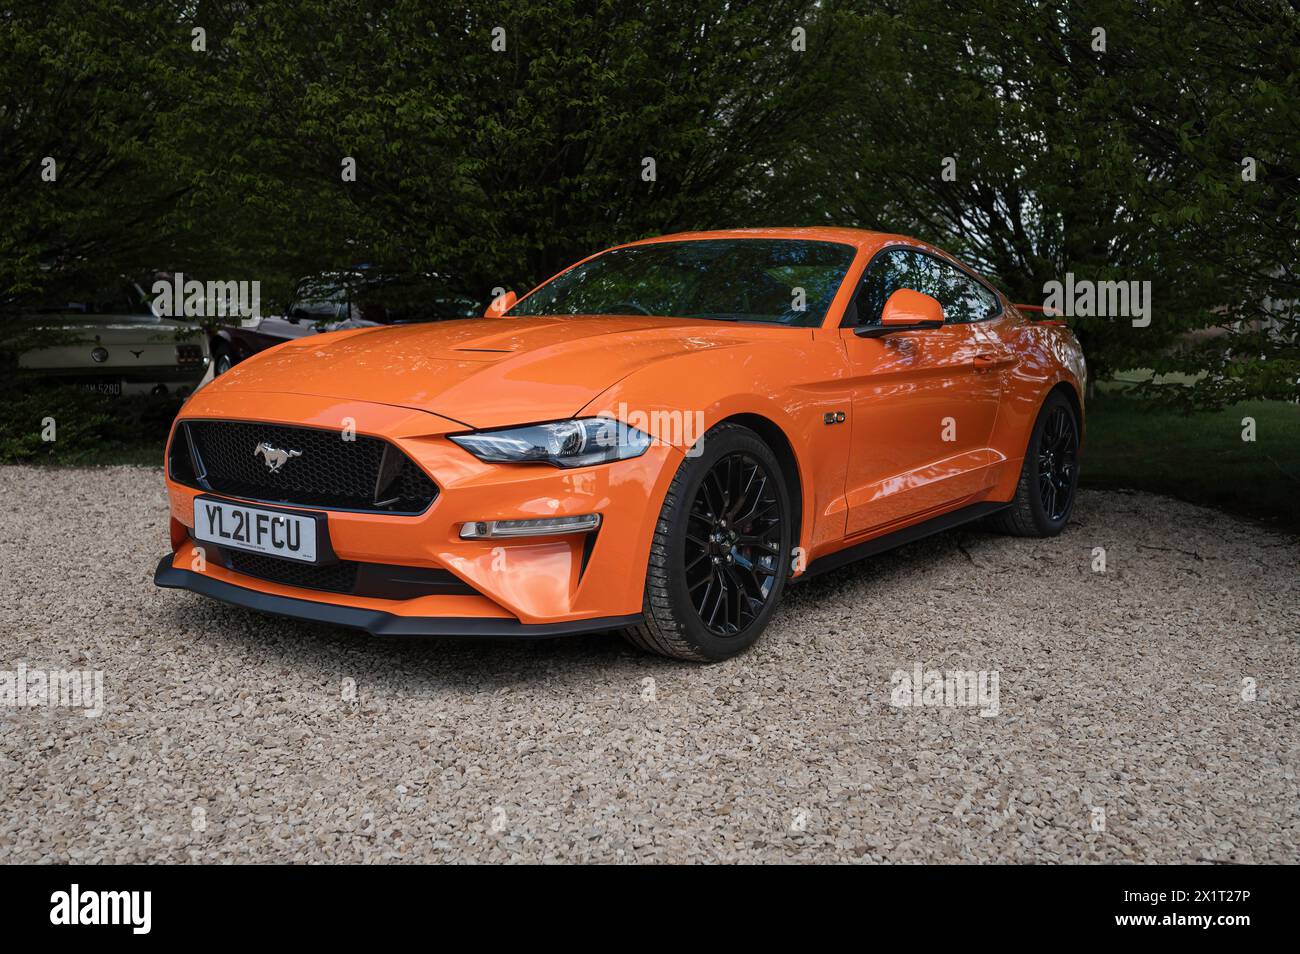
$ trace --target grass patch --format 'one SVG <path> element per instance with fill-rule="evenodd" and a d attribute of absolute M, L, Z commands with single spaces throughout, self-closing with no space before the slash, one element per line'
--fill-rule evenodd
<path fill-rule="evenodd" d="M 1097 489 L 1134 489 L 1162 494 L 1244 516 L 1277 529 L 1300 534 L 1300 406 L 1276 401 L 1246 402 L 1220 410 L 1188 414 L 1113 392 L 1103 392 L 1088 404 L 1087 439 L 1081 476 L 1082 486 Z M 1243 441 L 1243 419 L 1250 416 L 1255 422 L 1255 442 Z"/>

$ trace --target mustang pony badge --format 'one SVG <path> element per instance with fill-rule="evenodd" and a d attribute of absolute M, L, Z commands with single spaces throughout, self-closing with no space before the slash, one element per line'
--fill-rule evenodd
<path fill-rule="evenodd" d="M 272 473 L 278 473 L 290 459 L 301 456 L 302 452 L 298 450 L 287 450 L 273 447 L 268 442 L 260 442 L 255 448 L 253 457 L 261 456 L 268 469 Z"/>

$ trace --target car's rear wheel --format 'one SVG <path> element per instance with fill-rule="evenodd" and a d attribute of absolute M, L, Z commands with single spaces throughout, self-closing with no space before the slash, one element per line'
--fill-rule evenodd
<path fill-rule="evenodd" d="M 1046 399 L 1033 428 L 1015 495 L 1010 507 L 992 516 L 988 522 L 993 529 L 1012 535 L 1046 537 L 1059 534 L 1068 521 L 1072 510 L 1078 483 L 1080 438 L 1079 423 L 1072 404 L 1061 391 L 1053 391 Z"/>
<path fill-rule="evenodd" d="M 672 481 L 659 517 L 652 542 L 643 603 L 645 623 L 626 631 L 627 638 L 637 647 L 675 658 L 702 661 L 724 660 L 751 646 L 763 631 L 781 596 L 790 565 L 792 514 L 790 495 L 779 463 L 770 448 L 752 430 L 733 424 L 722 424 L 705 433 L 699 456 L 685 458 Z"/>

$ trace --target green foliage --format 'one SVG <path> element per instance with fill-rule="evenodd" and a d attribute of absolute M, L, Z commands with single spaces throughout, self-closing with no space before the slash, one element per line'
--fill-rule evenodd
<path fill-rule="evenodd" d="M 853 224 L 917 235 L 950 249 L 986 270 L 1017 301 L 1042 304 L 1045 282 L 1062 279 L 1151 281 L 1154 306 L 1150 327 L 1136 328 L 1126 319 L 1084 318 L 1073 320 L 1095 378 L 1134 366 L 1211 371 L 1181 398 L 1211 406 L 1250 395 L 1275 398 L 1300 393 L 1296 348 L 1300 291 L 1300 173 L 1295 155 L 1300 118 L 1300 13 L 1277 0 L 1242 5 L 1190 0 L 1079 0 L 1064 6 L 1011 0 L 888 0 L 845 13 L 840 23 L 861 54 L 842 69 L 853 94 L 825 124 L 837 130 L 782 164 L 774 192 L 786 198 L 785 217 Z M 1189 348 L 1186 331 L 1218 326 L 1225 334 Z M 1244 183 L 1242 161 L 1248 155 L 1259 160 L 1259 179 Z M 956 180 L 941 177 L 944 156 L 956 159 Z M 1105 30 L 1105 50 L 1095 49 L 1097 27 Z M 1268 321 L 1267 335 L 1250 323 Z"/>
<path fill-rule="evenodd" d="M 180 406 L 180 399 L 172 396 L 129 395 L 116 398 L 89 393 L 73 385 L 40 383 L 27 378 L 9 377 L 0 386 L 0 463 L 47 463 L 80 464 L 130 460 L 161 464 L 162 451 L 171 423 Z M 53 419 L 55 441 L 45 441 L 44 435 L 47 419 Z"/>
<path fill-rule="evenodd" d="M 789 51 L 790 29 L 801 22 L 813 32 L 829 16 L 815 4 L 785 0 L 759 5 L 668 2 L 644 5 L 573 2 L 431 5 L 414 0 L 376 5 L 321 0 L 260 7 L 253 15 L 212 3 L 201 12 L 216 22 L 223 63 L 213 82 L 201 82 L 188 94 L 184 129 L 217 125 L 232 142 L 244 144 L 215 165 L 174 136 L 189 170 L 242 216 L 255 215 L 276 238 L 256 244 L 264 263 L 268 244 L 300 270 L 368 261 L 448 273 L 482 301 L 497 286 L 525 289 L 580 257 L 613 243 L 669 230 L 737 224 L 741 197 L 761 186 L 766 166 L 804 136 L 833 70 L 833 44 L 825 38 L 804 55 Z M 356 162 L 356 182 L 342 181 L 344 157 Z M 656 180 L 641 178 L 645 157 L 656 160 Z M 504 27 L 505 51 L 493 50 L 494 28 Z"/>
<path fill-rule="evenodd" d="M 1079 0 L 1065 5 L 1013 0 L 773 0 L 760 4 L 702 0 L 631 4 L 600 0 L 488 0 L 450 4 L 316 0 L 253 4 L 228 0 L 25 0 L 0 14 L 0 202 L 0 351 L 13 342 L 12 315 L 58 285 L 156 268 L 200 278 L 262 280 L 264 301 L 283 301 L 298 276 L 372 262 L 388 269 L 440 272 L 479 302 L 500 286 L 522 291 L 578 258 L 611 244 L 665 231 L 743 225 L 848 224 L 916 235 L 949 248 L 986 271 L 1017 301 L 1042 302 L 1044 283 L 1063 278 L 1152 282 L 1154 306 L 1150 328 L 1102 317 L 1075 320 L 1095 378 L 1126 367 L 1209 372 L 1162 398 L 1197 405 L 1297 394 L 1300 238 L 1300 13 L 1282 0 L 1238 4 L 1206 0 Z M 44 155 L 59 160 L 58 183 L 39 180 Z M 1256 181 L 1242 181 L 1244 157 L 1257 160 Z M 807 30 L 807 51 L 792 50 L 794 28 Z M 944 157 L 956 160 L 956 180 L 941 177 Z M 206 51 L 192 49 L 194 28 L 205 30 Z M 343 181 L 344 159 L 355 160 L 356 181 Z M 493 49 L 495 29 L 504 28 L 505 51 Z"/>
<path fill-rule="evenodd" d="M 182 35 L 170 3 L 27 2 L 9 4 L 0 19 L 0 87 L 6 91 L 0 114 L 0 205 L 6 212 L 0 219 L 0 307 L 10 307 L 27 294 L 105 280 L 169 254 L 183 236 L 167 227 L 166 215 L 185 188 L 167 171 L 165 158 L 150 150 L 150 137 L 174 95 L 171 81 Z M 46 158 L 54 160 L 55 181 L 44 180 Z"/>

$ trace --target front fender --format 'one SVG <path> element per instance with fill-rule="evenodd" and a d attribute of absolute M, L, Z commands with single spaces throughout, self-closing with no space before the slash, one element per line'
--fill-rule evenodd
<path fill-rule="evenodd" d="M 799 479 L 802 521 L 798 544 L 808 560 L 842 538 L 846 524 L 845 493 L 849 446 L 847 425 L 833 426 L 837 414 L 850 412 L 852 404 L 843 354 L 833 343 L 789 329 L 789 340 L 751 345 L 723 355 L 700 352 L 683 354 L 643 367 L 613 385 L 582 409 L 579 416 L 610 415 L 680 450 L 687 457 L 699 455 L 708 431 L 721 422 L 747 416 L 760 418 L 778 430 L 788 444 Z M 649 502 L 658 511 L 663 502 L 662 496 Z"/>

